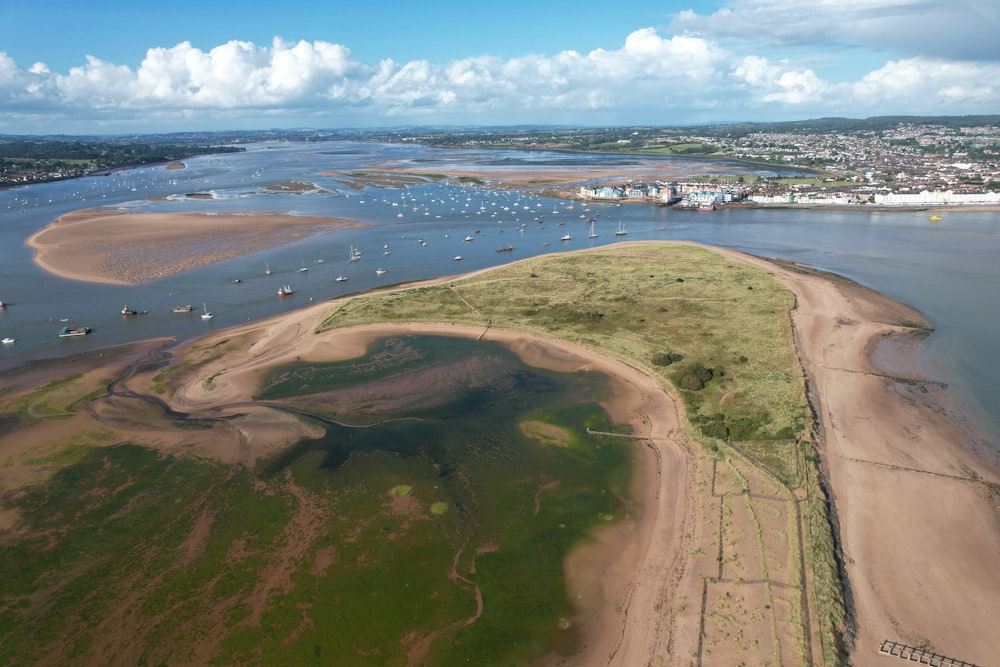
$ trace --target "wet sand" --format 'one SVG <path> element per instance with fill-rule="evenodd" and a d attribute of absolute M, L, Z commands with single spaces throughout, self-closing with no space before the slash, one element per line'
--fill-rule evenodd
<path fill-rule="evenodd" d="M 915 313 L 863 288 L 732 251 L 718 252 L 769 270 L 796 294 L 798 306 L 793 315 L 797 344 L 822 434 L 819 451 L 835 507 L 856 632 L 850 659 L 853 665 L 883 664 L 877 646 L 886 639 L 927 647 L 954 658 L 987 665 L 1000 653 L 1000 638 L 991 621 L 1000 616 L 1000 473 L 994 463 L 976 455 L 980 442 L 943 390 L 935 384 L 889 378 L 870 363 L 871 349 L 886 336 L 912 332 L 897 325 Z M 691 584 L 683 532 L 693 519 L 699 490 L 692 485 L 692 459 L 703 454 L 684 440 L 677 406 L 665 389 L 638 369 L 585 348 L 491 329 L 487 337 L 519 346 L 526 359 L 572 368 L 586 365 L 618 378 L 620 388 L 609 408 L 650 438 L 647 478 L 641 480 L 643 512 L 630 533 L 605 535 L 606 549 L 583 553 L 568 563 L 576 588 L 593 613 L 586 655 L 593 664 L 687 664 L 690 657 L 672 650 L 685 633 L 668 604 L 671 587 Z M 149 268 L 161 264 L 169 274 L 286 242 L 294 235 L 312 233 L 350 222 L 266 213 L 230 216 L 128 214 L 89 209 L 62 217 L 30 240 L 42 267 L 71 279 L 128 283 L 155 279 Z M 386 333 L 415 331 L 479 337 L 484 331 L 449 327 L 376 327 L 311 334 L 329 309 L 329 304 L 320 304 L 224 333 L 246 335 L 249 343 L 219 361 L 212 392 L 203 389 L 201 376 L 178 390 L 173 400 L 183 411 L 213 411 L 246 399 L 257 368 L 289 358 L 328 359 L 360 352 L 369 338 Z M 237 460 L 256 455 L 244 447 L 219 458 Z M 227 249 L 236 236 L 254 239 Z M 267 423 L 276 434 L 290 425 Z"/>
<path fill-rule="evenodd" d="M 289 243 L 314 234 L 340 228 L 361 225 L 355 221 L 341 218 L 297 216 L 263 211 L 218 214 L 202 213 L 133 213 L 98 207 L 80 210 L 64 215 L 29 238 L 26 243 L 35 251 L 35 262 L 51 273 L 70 279 L 91 282 L 135 285 L 152 281 L 234 257 L 247 255 Z"/>
<path fill-rule="evenodd" d="M 875 342 L 889 335 L 913 332 L 897 323 L 919 321 L 919 313 L 859 286 L 731 251 L 720 253 L 767 269 L 795 293 L 799 304 L 793 315 L 800 357 L 810 381 L 823 439 L 819 449 L 833 495 L 851 593 L 856 636 L 851 655 L 852 665 L 881 664 L 877 648 L 884 638 L 933 648 L 942 654 L 986 665 L 1000 650 L 1000 641 L 987 619 L 1000 618 L 1000 485 L 1000 474 L 992 464 L 971 453 L 959 413 L 947 411 L 947 399 L 933 383 L 900 382 L 872 367 L 869 356 Z M 246 345 L 215 361 L 173 394 L 175 408 L 188 411 L 219 410 L 248 399 L 260 367 L 292 359 L 337 359 L 361 354 L 371 339 L 386 334 L 424 333 L 485 338 L 510 345 L 526 362 L 565 371 L 588 367 L 614 377 L 617 389 L 607 405 L 610 413 L 650 439 L 641 452 L 643 476 L 636 481 L 641 509 L 634 524 L 609 530 L 568 560 L 567 566 L 588 627 L 585 664 L 687 664 L 686 656 L 672 654 L 671 644 L 683 644 L 686 631 L 663 602 L 672 598 L 672 588 L 693 584 L 685 533 L 696 519 L 698 490 L 692 483 L 692 458 L 704 455 L 684 438 L 677 403 L 659 383 L 631 365 L 583 347 L 515 332 L 444 325 L 379 325 L 311 334 L 329 310 L 329 304 L 319 304 L 281 317 L 227 331 L 225 337 L 245 336 Z M 213 374 L 213 387 L 208 391 L 200 378 Z"/>

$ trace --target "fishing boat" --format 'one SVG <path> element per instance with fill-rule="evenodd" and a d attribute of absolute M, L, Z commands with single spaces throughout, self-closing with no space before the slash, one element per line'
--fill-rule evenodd
<path fill-rule="evenodd" d="M 287 284 L 281 286 L 277 291 L 277 296 L 282 297 L 292 295 L 294 292 L 291 287 Z"/>
<path fill-rule="evenodd" d="M 200 314 L 201 319 L 205 320 L 209 320 L 213 318 L 214 314 L 208 311 L 207 307 L 203 302 L 203 311 L 201 315 Z"/>
<path fill-rule="evenodd" d="M 88 327 L 67 326 L 60 329 L 58 336 L 62 338 L 82 336 L 89 334 L 92 330 Z"/>
<path fill-rule="evenodd" d="M 133 316 L 138 314 L 137 310 L 126 305 L 121 309 L 121 315 L 126 316 Z"/>
<path fill-rule="evenodd" d="M 175 306 L 170 309 L 174 313 L 187 313 L 192 312 L 193 308 L 190 304 L 182 306 Z"/>
<path fill-rule="evenodd" d="M 627 231 L 625 226 L 621 220 L 619 222 L 618 228 L 615 233 L 616 236 L 622 236 L 627 235 Z"/>
<path fill-rule="evenodd" d="M 361 251 L 356 247 L 352 245 L 349 252 L 349 261 L 354 262 L 361 260 Z"/>

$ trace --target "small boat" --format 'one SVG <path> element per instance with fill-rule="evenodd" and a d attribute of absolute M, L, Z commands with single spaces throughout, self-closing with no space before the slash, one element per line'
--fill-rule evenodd
<path fill-rule="evenodd" d="M 570 234 L 566 234 L 561 237 L 562 242 L 563 241 L 567 241 L 572 240 L 572 236 Z"/>
<path fill-rule="evenodd" d="M 67 326 L 60 329 L 58 336 L 62 338 L 82 336 L 89 334 L 92 330 L 88 327 Z"/>
<path fill-rule="evenodd" d="M 215 315 L 208 311 L 207 307 L 203 302 L 203 311 L 201 315 L 200 314 L 201 319 L 206 320 L 211 320 Z"/>
<path fill-rule="evenodd" d="M 190 304 L 182 306 L 175 306 L 170 309 L 174 313 L 187 313 L 192 312 L 193 308 Z"/>
<path fill-rule="evenodd" d="M 5 345 L 13 344 L 15 341 L 15 339 L 10 337 L 4 337 L 1 342 Z"/>
<path fill-rule="evenodd" d="M 697 212 L 712 212 L 716 210 L 715 205 L 710 203 L 702 203 L 696 208 Z"/>
<path fill-rule="evenodd" d="M 627 231 L 624 225 L 620 220 L 619 222 L 618 229 L 616 230 L 615 235 L 618 236 L 622 236 L 627 235 Z"/>
<path fill-rule="evenodd" d="M 271 275 L 271 270 L 269 266 L 269 263 L 266 263 L 265 271 L 265 275 Z"/>
<path fill-rule="evenodd" d="M 277 296 L 282 297 L 292 295 L 294 292 L 291 287 L 287 284 L 281 286 L 277 291 Z"/>
<path fill-rule="evenodd" d="M 4 301 L 0 301 L 0 310 L 2 310 L 6 308 L 7 307 L 7 303 Z"/>
<path fill-rule="evenodd" d="M 460 261 L 462 260 L 462 256 L 460 255 L 458 255 L 453 258 L 454 261 Z"/>
<path fill-rule="evenodd" d="M 361 260 L 361 254 L 360 250 L 356 247 L 352 245 L 350 249 L 349 256 L 349 261 L 353 262 Z"/>
<path fill-rule="evenodd" d="M 940 221 L 942 218 L 940 216 L 936 215 L 931 215 L 929 218 L 929 220 L 934 221 Z"/>
<path fill-rule="evenodd" d="M 336 278 L 337 283 L 338 282 L 347 281 L 348 279 L 346 276 L 340 275 Z"/>
<path fill-rule="evenodd" d="M 121 315 L 126 316 L 132 316 L 138 314 L 137 310 L 126 305 L 121 309 Z"/>
<path fill-rule="evenodd" d="M 472 242 L 474 239 L 474 237 L 470 235 L 467 235 L 464 240 L 467 242 Z"/>
<path fill-rule="evenodd" d="M 376 270 L 376 274 L 379 275 L 386 273 L 386 270 L 381 268 L 379 268 Z"/>

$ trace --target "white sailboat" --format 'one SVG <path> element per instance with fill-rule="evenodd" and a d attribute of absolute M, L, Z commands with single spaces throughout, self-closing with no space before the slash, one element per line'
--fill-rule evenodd
<path fill-rule="evenodd" d="M 213 318 L 214 314 L 209 311 L 208 310 L 206 305 L 203 301 L 203 311 L 200 317 L 204 320 L 209 320 Z"/>
<path fill-rule="evenodd" d="M 615 233 L 616 236 L 622 236 L 627 235 L 627 231 L 622 221 L 620 219 L 617 231 Z"/>
<path fill-rule="evenodd" d="M 595 230 L 595 221 L 592 221 L 588 238 L 597 238 L 597 234 Z"/>

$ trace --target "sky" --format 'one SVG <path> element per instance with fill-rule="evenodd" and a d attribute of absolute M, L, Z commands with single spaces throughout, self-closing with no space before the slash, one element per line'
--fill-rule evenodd
<path fill-rule="evenodd" d="M 311 128 L 335 129 L 457 125 L 675 126 L 719 122 L 800 120 L 837 116 L 1000 114 L 1000 2 L 996 0 L 634 0 L 621 4 L 583 0 L 507 0 L 503 2 L 290 0 L 269 3 L 226 0 L 147 2 L 143 0 L 0 0 L 0 134 L 115 134 L 153 132 Z"/>

